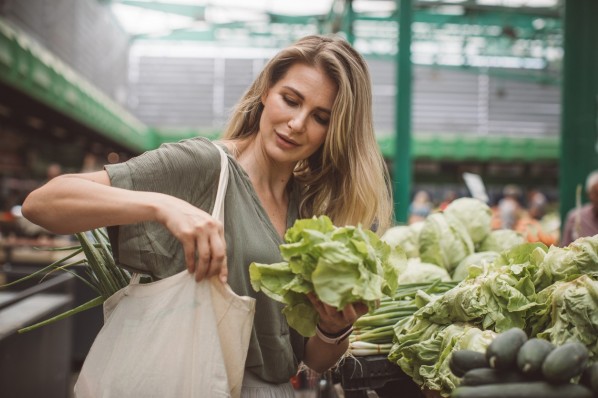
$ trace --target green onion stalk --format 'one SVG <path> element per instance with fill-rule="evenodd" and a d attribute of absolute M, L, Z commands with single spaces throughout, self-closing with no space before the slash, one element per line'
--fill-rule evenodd
<path fill-rule="evenodd" d="M 394 335 L 394 325 L 401 320 L 410 316 L 418 310 L 416 303 L 416 296 L 421 293 L 430 296 L 443 294 L 455 286 L 457 282 L 449 282 L 433 281 L 435 282 L 404 284 L 399 286 L 392 298 L 381 299 L 378 307 L 361 317 L 355 322 L 353 331 L 349 338 L 349 353 L 356 356 L 361 356 L 383 354 L 388 354 L 392 346 Z"/>
<path fill-rule="evenodd" d="M 106 299 L 122 288 L 128 285 L 132 275 L 127 271 L 117 266 L 114 260 L 109 240 L 104 229 L 95 229 L 88 232 L 76 233 L 75 236 L 79 242 L 78 246 L 65 247 L 46 249 L 52 251 L 69 251 L 70 253 L 63 258 L 52 263 L 24 277 L 10 283 L 0 286 L 0 288 L 8 287 L 36 277 L 42 276 L 41 280 L 53 272 L 62 271 L 69 273 L 98 293 L 98 297 L 76 307 L 38 323 L 19 329 L 19 333 L 30 331 L 76 314 L 83 311 L 102 305 Z M 76 266 L 86 266 L 86 276 L 81 276 L 72 269 Z M 84 254 L 84 258 L 80 258 L 80 254 Z"/>

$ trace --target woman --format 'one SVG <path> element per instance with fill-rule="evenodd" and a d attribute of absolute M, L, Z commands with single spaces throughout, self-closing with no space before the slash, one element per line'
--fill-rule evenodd
<path fill-rule="evenodd" d="M 230 179 L 225 201 L 225 221 L 224 226 L 210 216 L 220 170 L 218 152 L 212 143 L 202 137 L 166 145 L 120 164 L 106 166 L 104 171 L 58 177 L 29 195 L 23 207 L 23 214 L 32 221 L 58 233 L 68 234 L 108 225 L 115 258 L 124 267 L 160 278 L 175 274 L 186 267 L 198 280 L 218 274 L 237 294 L 256 297 L 256 312 L 243 385 L 243 396 L 294 396 L 289 380 L 301 362 L 319 373 L 332 367 L 347 349 L 347 338 L 338 344 L 329 343 L 343 335 L 367 309 L 361 302 L 349 305 L 341 311 L 324 304 L 312 295 L 311 299 L 320 316 L 319 327 L 323 334 L 306 340 L 289 327 L 281 312 L 281 304 L 252 291 L 247 269 L 251 262 L 270 263 L 281 261 L 279 249 L 286 229 L 297 219 L 326 214 L 338 225 L 359 224 L 371 226 L 381 233 L 390 225 L 392 205 L 388 175 L 373 132 L 370 78 L 365 61 L 347 42 L 337 37 L 311 36 L 300 40 L 272 58 L 240 101 L 220 142 L 229 157 Z"/>

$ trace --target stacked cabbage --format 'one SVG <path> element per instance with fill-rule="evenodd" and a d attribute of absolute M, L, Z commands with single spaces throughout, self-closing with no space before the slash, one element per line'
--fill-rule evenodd
<path fill-rule="evenodd" d="M 438 360 L 438 370 L 446 365 L 447 350 L 451 350 L 453 338 L 444 331 L 457 325 L 498 333 L 517 327 L 525 330 L 529 337 L 542 337 L 558 345 L 571 341 L 581 342 L 589 349 L 591 357 L 598 358 L 598 290 L 598 235 L 591 237 L 580 238 L 567 247 L 563 248 L 552 246 L 548 249 L 543 243 L 525 243 L 504 251 L 490 263 L 471 265 L 467 277 L 451 290 L 425 304 L 409 318 L 395 324 L 395 342 L 388 356 L 389 360 L 396 363 L 420 385 L 437 390 L 444 396 L 448 396 L 457 381 L 438 372 L 430 373 L 430 364 Z M 481 347 L 468 348 L 482 352 Z"/>

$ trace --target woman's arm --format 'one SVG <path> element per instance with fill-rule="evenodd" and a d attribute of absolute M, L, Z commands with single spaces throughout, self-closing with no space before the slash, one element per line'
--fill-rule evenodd
<path fill-rule="evenodd" d="M 60 234 L 69 234 L 88 230 L 100 227 L 126 224 L 156 219 L 160 194 L 147 192 L 138 192 L 112 187 L 106 170 L 90 173 L 61 175 L 51 180 L 47 183 L 29 194 L 23 204 L 22 210 L 25 217 L 29 220 L 53 232 Z"/>
<path fill-rule="evenodd" d="M 181 199 L 169 195 L 153 192 L 135 191 L 112 187 L 106 170 L 91 173 L 73 174 L 62 175 L 51 180 L 43 186 L 30 193 L 23 204 L 23 215 L 29 220 L 51 231 L 61 234 L 69 234 L 106 226 L 122 225 L 146 221 L 156 221 L 162 224 L 182 243 L 188 270 L 194 272 L 197 280 L 219 274 L 222 280 L 226 280 L 226 251 L 223 226 L 209 214 Z"/>
<path fill-rule="evenodd" d="M 318 324 L 321 330 L 330 334 L 334 334 L 345 329 L 353 324 L 357 319 L 368 311 L 368 307 L 362 303 L 349 304 L 341 311 L 320 301 L 313 293 L 309 293 L 308 297 L 318 312 L 320 319 Z M 348 350 L 349 339 L 347 338 L 337 344 L 329 343 L 324 341 L 317 335 L 312 337 L 307 341 L 305 349 L 304 362 L 308 367 L 319 373 L 322 373 L 334 366 L 341 357 Z"/>

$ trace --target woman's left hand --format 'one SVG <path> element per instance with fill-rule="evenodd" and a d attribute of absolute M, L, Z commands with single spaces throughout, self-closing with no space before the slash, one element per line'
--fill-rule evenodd
<path fill-rule="evenodd" d="M 319 315 L 319 325 L 325 332 L 333 334 L 345 329 L 349 326 L 354 324 L 357 319 L 368 312 L 368 308 L 366 304 L 359 302 L 348 304 L 340 311 L 334 307 L 322 302 L 312 291 L 306 295 L 318 313 Z"/>

